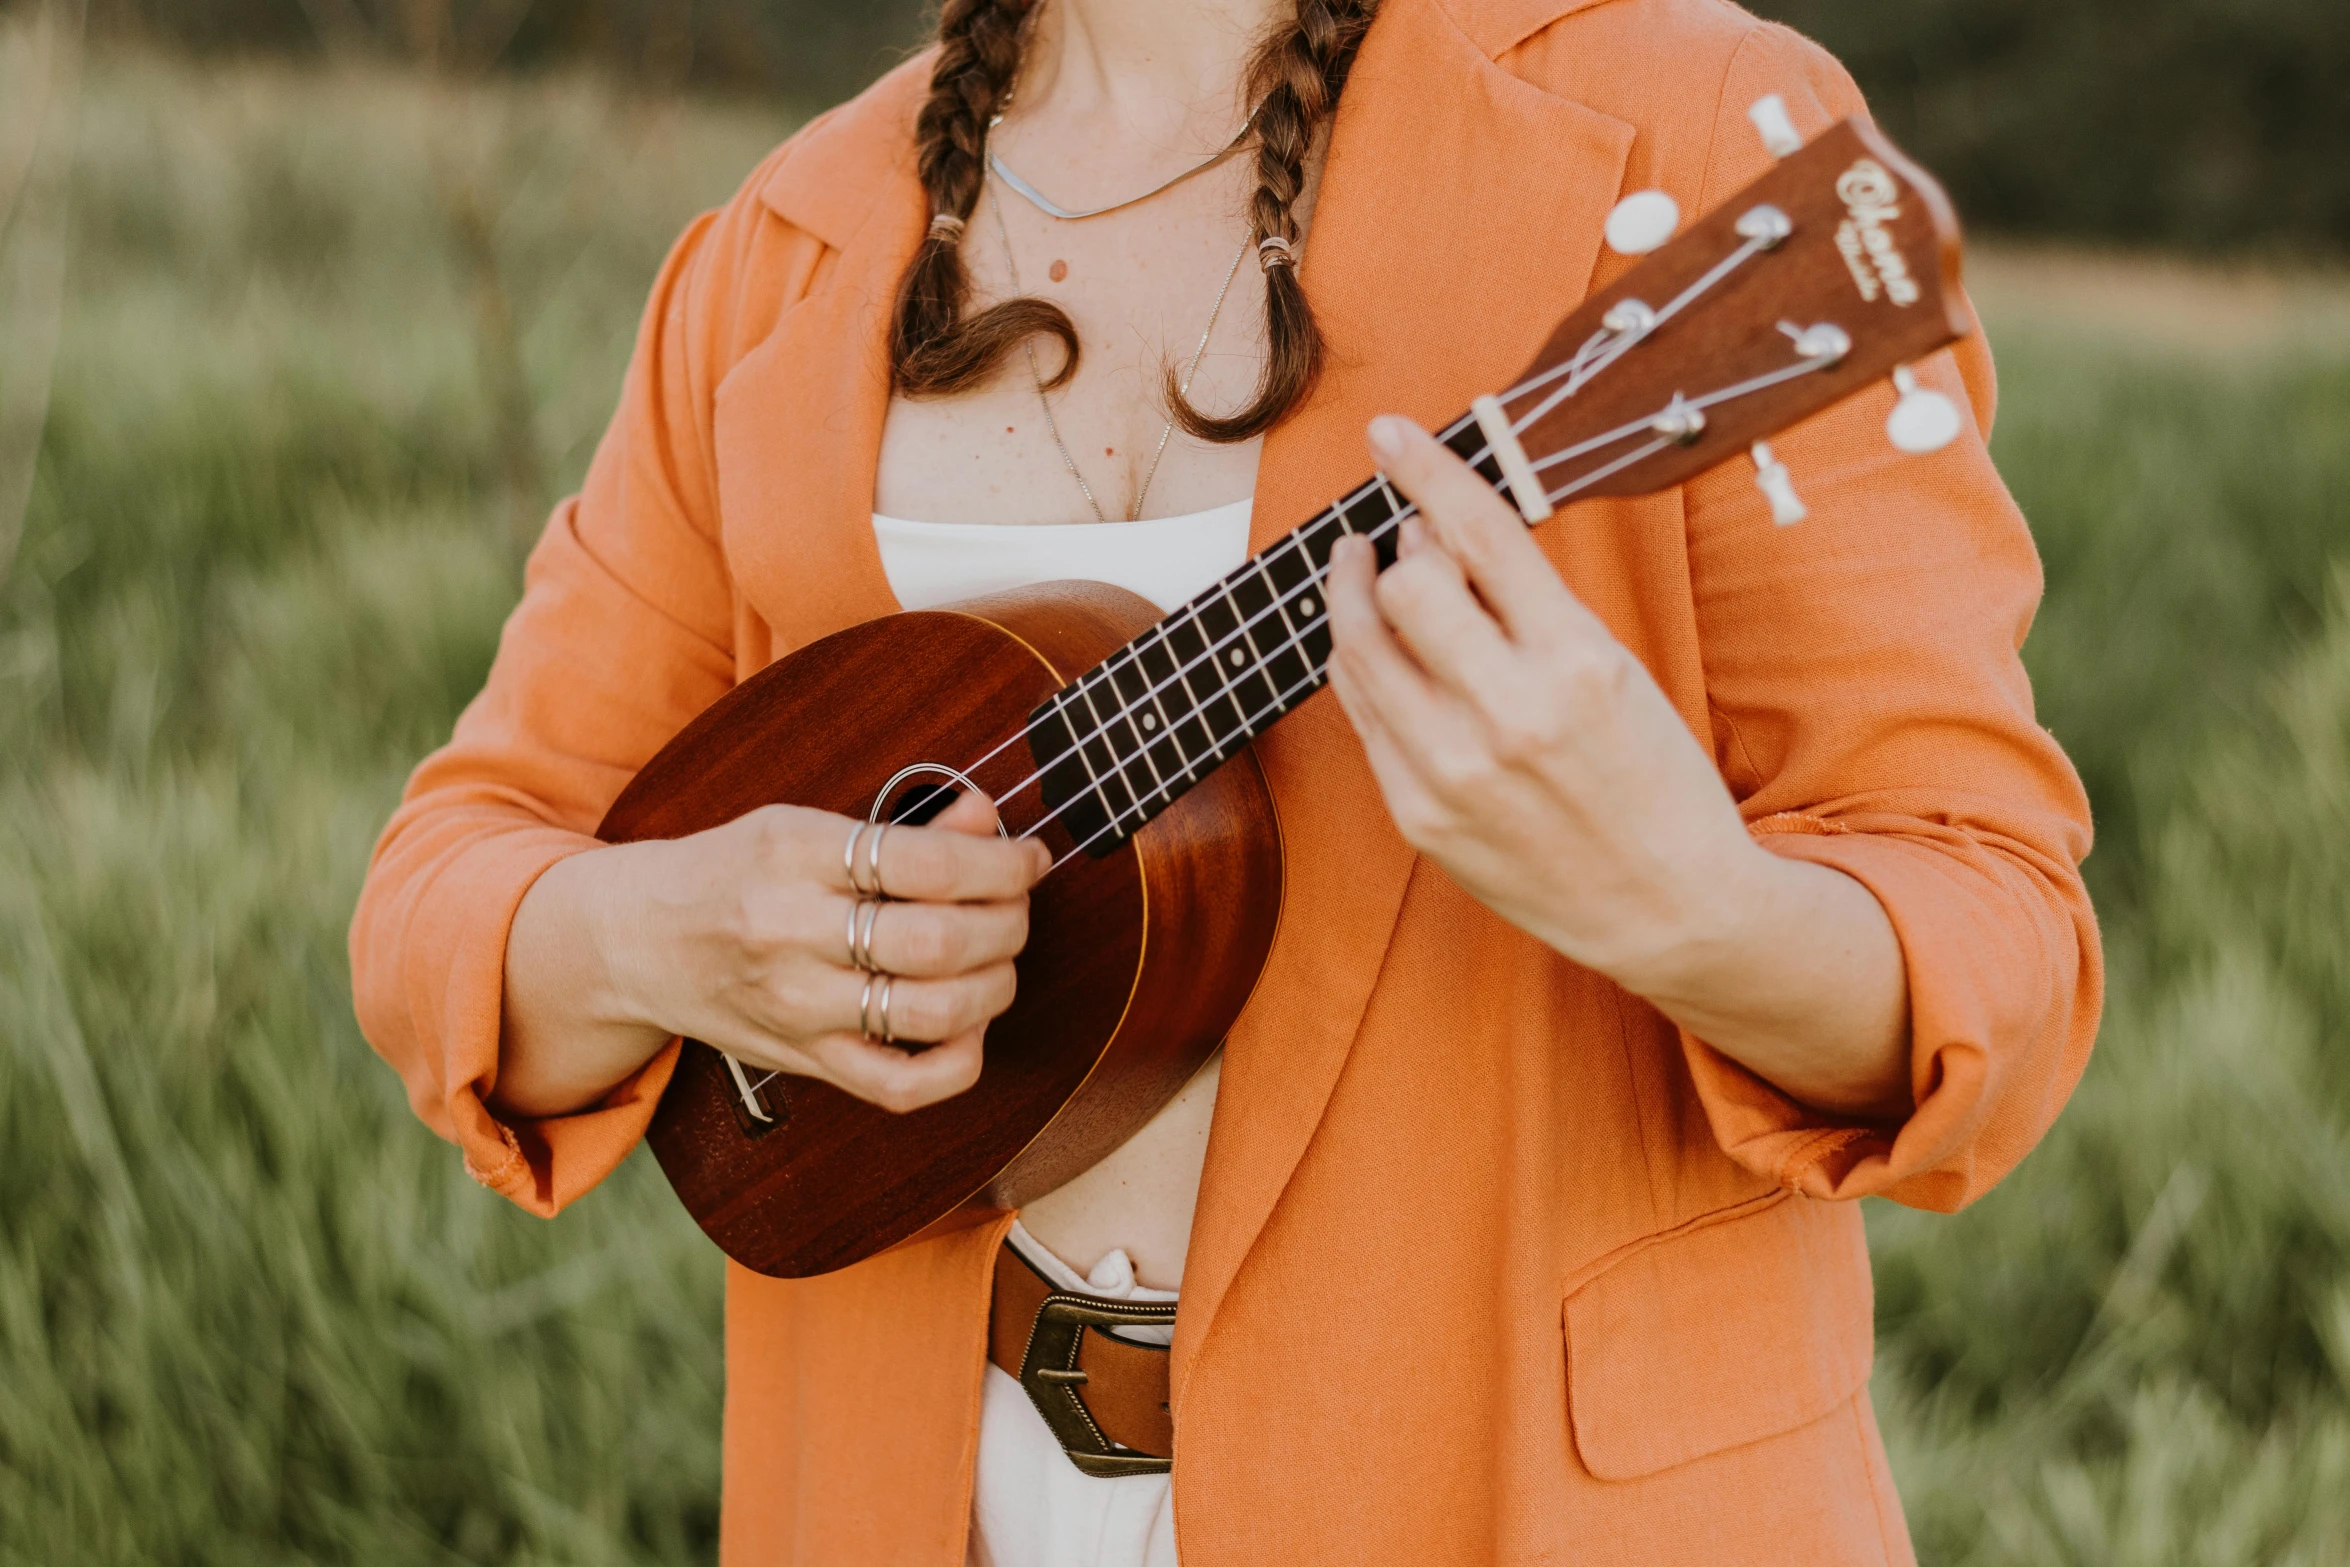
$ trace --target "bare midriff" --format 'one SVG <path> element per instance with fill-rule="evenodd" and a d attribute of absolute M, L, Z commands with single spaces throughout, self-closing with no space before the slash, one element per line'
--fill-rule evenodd
<path fill-rule="evenodd" d="M 1151 1289 L 1180 1289 L 1220 1076 L 1220 1052 L 1133 1138 L 1098 1165 L 1022 1210 L 1022 1222 L 1037 1241 L 1082 1273 L 1113 1249 L 1123 1248 L 1133 1262 L 1139 1281 Z"/>

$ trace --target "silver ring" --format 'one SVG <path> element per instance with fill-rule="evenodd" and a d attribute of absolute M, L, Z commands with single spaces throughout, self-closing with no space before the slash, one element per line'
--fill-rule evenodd
<path fill-rule="evenodd" d="M 856 863 L 856 853 L 859 841 L 871 824 L 866 822 L 853 825 L 852 834 L 844 849 L 844 871 L 852 891 L 862 894 L 864 890 L 859 884 Z"/>
<path fill-rule="evenodd" d="M 849 911 L 846 934 L 850 966 L 859 971 L 870 973 L 879 972 L 873 954 L 873 941 L 883 900 L 876 898 L 861 898 L 853 902 Z"/>
<path fill-rule="evenodd" d="M 895 1037 L 890 1021 L 890 1011 L 896 975 L 873 973 L 866 978 L 860 1000 L 860 1031 L 867 1041 L 894 1045 Z M 875 988 L 878 981 L 880 991 L 880 1030 L 876 1032 L 873 1020 Z"/>
<path fill-rule="evenodd" d="M 844 850 L 844 868 L 852 890 L 861 897 L 885 897 L 880 862 L 882 847 L 892 822 L 857 824 Z M 859 862 L 859 841 L 866 843 L 861 874 Z M 869 830 L 872 837 L 866 839 Z"/>

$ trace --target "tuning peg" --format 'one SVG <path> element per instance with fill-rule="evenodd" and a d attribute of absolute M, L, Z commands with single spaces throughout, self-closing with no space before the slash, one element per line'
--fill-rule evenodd
<path fill-rule="evenodd" d="M 1672 196 L 1662 190 L 1646 190 L 1626 197 L 1613 209 L 1605 224 L 1605 237 L 1610 248 L 1626 256 L 1645 255 L 1662 248 L 1678 230 L 1681 219 L 1680 206 Z"/>
<path fill-rule="evenodd" d="M 1898 450 L 1915 456 L 1938 452 L 1956 440 L 1963 430 L 1963 420 L 1955 403 L 1945 395 L 1921 386 L 1912 370 L 1906 366 L 1896 370 L 1894 380 L 1901 397 L 1887 424 L 1888 437 Z"/>
<path fill-rule="evenodd" d="M 1757 467 L 1757 485 L 1771 505 L 1774 523 L 1782 528 L 1807 520 L 1808 510 L 1794 488 L 1790 472 L 1777 458 L 1768 442 L 1759 442 L 1752 447 L 1752 455 Z"/>
<path fill-rule="evenodd" d="M 1807 361 L 1825 366 L 1839 365 L 1851 352 L 1853 345 L 1850 335 L 1834 323 L 1820 323 L 1808 328 L 1801 328 L 1789 322 L 1781 322 L 1778 330 L 1790 339 L 1798 356 Z"/>
<path fill-rule="evenodd" d="M 1767 151 L 1775 158 L 1785 158 L 1801 150 L 1806 142 L 1796 128 L 1784 99 L 1779 94 L 1770 94 L 1758 100 L 1749 109 L 1749 117 L 1759 133 Z"/>

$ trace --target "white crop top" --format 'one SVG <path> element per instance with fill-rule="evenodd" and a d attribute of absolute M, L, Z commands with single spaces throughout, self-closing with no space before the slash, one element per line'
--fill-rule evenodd
<path fill-rule="evenodd" d="M 873 525 L 889 585 L 904 610 L 923 609 L 991 592 L 1061 580 L 1100 581 L 1130 590 L 1171 612 L 1246 560 L 1253 503 L 1246 499 L 1220 507 L 1176 517 L 1092 524 L 998 525 L 912 521 L 874 514 Z"/>

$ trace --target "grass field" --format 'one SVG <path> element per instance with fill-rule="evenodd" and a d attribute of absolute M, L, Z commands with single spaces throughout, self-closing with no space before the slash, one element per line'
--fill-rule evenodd
<path fill-rule="evenodd" d="M 711 1558 L 720 1388 L 718 1265 L 642 1159 L 554 1227 L 487 1197 L 415 1121 L 352 1025 L 342 938 L 369 845 L 407 770 L 478 685 L 517 584 L 508 528 L 518 467 L 474 343 L 480 280 L 447 236 L 451 179 L 488 199 L 545 484 L 574 481 L 611 402 L 643 289 L 669 238 L 694 209 L 720 199 L 789 121 L 780 111 L 641 103 L 578 80 L 447 95 L 389 78 L 191 70 L 135 59 L 99 62 L 86 95 L 64 347 L 21 556 L 0 590 L 0 1564 L 637 1563 Z M 2051 592 L 2029 651 L 2048 721 L 2091 780 L 2103 829 L 2092 872 L 2115 963 L 2111 1022 L 2082 1092 L 2046 1147 L 2002 1190 L 1954 1221 L 1880 1207 L 1870 1215 L 1881 1280 L 1880 1403 L 1922 1554 L 1929 1564 L 2316 1565 L 2350 1561 L 2350 524 L 2350 342 L 2306 330 L 2147 333 L 2162 297 L 2020 258 L 1985 273 L 2006 395 L 1997 453 L 2039 531 Z"/>

